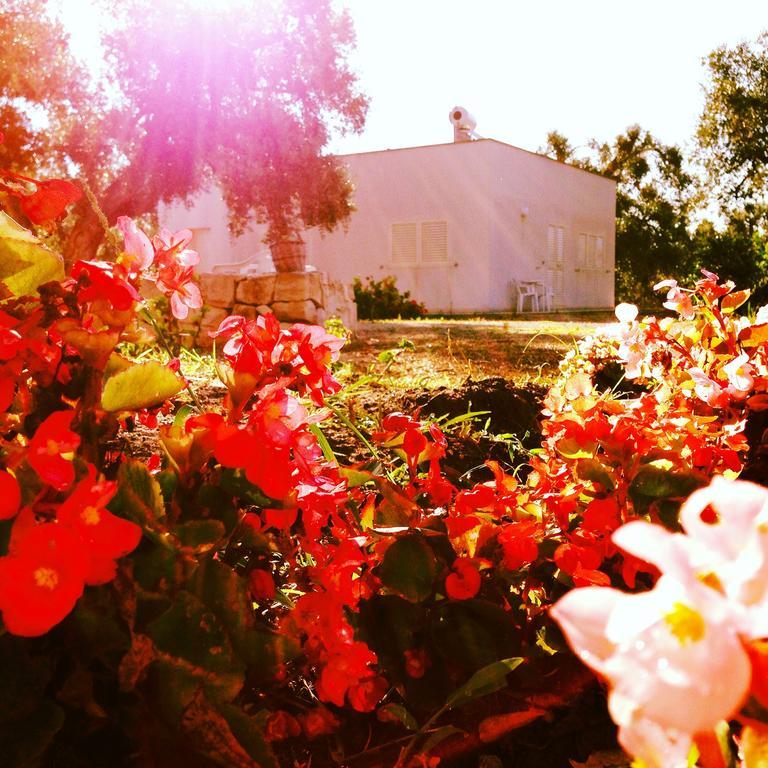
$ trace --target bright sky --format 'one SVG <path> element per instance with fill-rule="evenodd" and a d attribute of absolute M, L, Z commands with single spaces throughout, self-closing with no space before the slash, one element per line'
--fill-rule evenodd
<path fill-rule="evenodd" d="M 558 129 L 577 147 L 592 138 L 610 139 L 636 121 L 666 142 L 684 144 L 691 139 L 702 104 L 703 57 L 717 46 L 753 38 L 768 27 L 768 0 L 495 0 L 334 0 L 350 9 L 359 39 L 353 63 L 372 102 L 364 134 L 334 141 L 332 151 L 354 152 L 452 141 L 449 109 L 460 104 L 476 116 L 478 133 L 534 151 L 543 145 L 549 130 Z M 64 5 L 76 46 L 87 55 L 95 34 L 89 23 L 96 22 L 88 0 L 58 0 Z"/>
<path fill-rule="evenodd" d="M 544 145 L 547 132 L 556 128 L 577 147 L 592 138 L 611 139 L 635 121 L 668 143 L 684 143 L 692 137 L 703 100 L 701 87 L 705 72 L 700 60 L 717 46 L 754 38 L 768 27 L 768 0 L 484 0 L 337 0 L 350 9 L 359 35 L 355 66 L 372 101 L 364 134 L 335 142 L 334 149 L 343 153 L 452 141 L 448 112 L 455 105 L 464 106 L 476 117 L 478 134 L 532 150 Z"/>

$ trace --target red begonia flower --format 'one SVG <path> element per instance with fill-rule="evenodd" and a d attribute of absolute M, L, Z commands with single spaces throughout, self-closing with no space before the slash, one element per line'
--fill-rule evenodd
<path fill-rule="evenodd" d="M 56 411 L 48 416 L 40 425 L 29 443 L 27 454 L 28 462 L 44 482 L 59 490 L 63 490 L 71 484 L 74 479 L 74 469 L 72 461 L 76 450 L 80 443 L 80 437 L 70 428 L 74 415 L 74 411 Z"/>
<path fill-rule="evenodd" d="M 142 532 L 140 527 L 132 522 L 116 516 L 107 510 L 106 506 L 116 493 L 116 483 L 107 481 L 95 482 L 95 471 L 91 467 L 88 477 L 79 482 L 72 493 L 56 512 L 59 523 L 75 529 L 85 545 L 89 555 L 89 565 L 85 580 L 90 585 L 102 584 L 112 580 L 115 574 L 115 560 L 135 549 L 141 538 Z"/>
<path fill-rule="evenodd" d="M 346 693 L 350 687 L 371 676 L 370 665 L 376 663 L 377 657 L 364 642 L 352 642 L 343 645 L 335 652 L 330 655 L 317 683 L 317 694 L 321 700 L 331 702 L 339 706 L 344 706 Z"/>
<path fill-rule="evenodd" d="M 74 531 L 55 523 L 35 525 L 24 533 L 9 556 L 0 558 L 0 609 L 6 629 L 12 634 L 30 637 L 42 635 L 68 615 L 83 592 L 88 557 L 82 542 Z"/>
<path fill-rule="evenodd" d="M 141 301 L 141 297 L 133 285 L 120 275 L 126 272 L 115 264 L 99 261 L 90 261 L 78 260 L 73 266 L 71 272 L 72 278 L 83 283 L 78 293 L 78 300 L 83 303 L 100 300 L 105 300 L 117 311 L 123 311 L 131 309 L 134 302 Z"/>
<path fill-rule="evenodd" d="M 537 522 L 532 521 L 523 521 L 506 524 L 499 534 L 498 541 L 502 546 L 504 566 L 509 570 L 516 570 L 535 561 L 538 555 L 538 545 L 536 539 L 538 528 Z"/>
<path fill-rule="evenodd" d="M 371 676 L 351 686 L 348 691 L 348 698 L 351 705 L 356 711 L 363 712 L 371 712 L 381 700 L 387 692 L 389 685 L 386 679 L 380 676 Z"/>
<path fill-rule="evenodd" d="M 471 560 L 464 558 L 457 558 L 452 567 L 452 572 L 445 578 L 445 585 L 446 593 L 451 599 L 458 600 L 466 600 L 475 597 L 479 591 L 481 584 L 481 577 L 476 565 Z"/>

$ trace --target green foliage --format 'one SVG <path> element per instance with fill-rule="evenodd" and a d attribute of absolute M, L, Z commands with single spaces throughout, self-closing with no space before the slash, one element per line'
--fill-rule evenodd
<path fill-rule="evenodd" d="M 740 42 L 732 48 L 721 46 L 711 53 L 707 59 L 709 79 L 705 94 L 705 105 L 699 122 L 697 138 L 704 154 L 704 160 L 710 181 L 726 211 L 752 209 L 751 214 L 761 221 L 765 215 L 766 167 L 768 160 L 768 137 L 764 128 L 768 122 L 768 33 L 763 32 L 754 42 Z"/>
<path fill-rule="evenodd" d="M 381 568 L 381 578 L 384 585 L 411 601 L 418 602 L 427 598 L 433 590 L 433 584 L 437 571 L 437 562 L 431 549 L 422 536 L 414 535 L 397 539 L 387 550 Z"/>
<path fill-rule="evenodd" d="M 397 287 L 395 277 L 387 276 L 378 281 L 371 277 L 367 277 L 364 284 L 359 277 L 354 279 L 353 286 L 354 294 L 357 307 L 358 317 L 363 320 L 370 320 L 394 318 L 411 319 L 423 316 L 427 311 L 425 306 L 410 298 L 410 292 L 400 292 Z"/>
<path fill-rule="evenodd" d="M 105 410 L 114 412 L 154 407 L 161 404 L 184 388 L 184 382 L 167 367 L 157 362 L 148 362 L 131 366 L 109 378 L 104 386 L 101 403 Z"/>
<path fill-rule="evenodd" d="M 63 279 L 64 275 L 62 258 L 47 248 L 30 232 L 19 225 L 2 211 L 0 211 L 0 280 L 12 294 L 19 296 L 35 294 L 39 286 L 49 281 Z"/>

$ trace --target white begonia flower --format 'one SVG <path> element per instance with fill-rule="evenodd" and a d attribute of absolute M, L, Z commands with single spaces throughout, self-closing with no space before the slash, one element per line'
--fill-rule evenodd
<path fill-rule="evenodd" d="M 743 633 L 750 639 L 768 636 L 768 490 L 755 484 L 743 481 L 733 481 L 716 476 L 710 485 L 693 493 L 681 508 L 680 520 L 689 540 L 707 552 L 706 561 L 700 556 L 694 564 L 700 578 L 715 577 L 719 587 L 731 602 L 744 609 Z"/>
<path fill-rule="evenodd" d="M 638 309 L 634 304 L 626 303 L 619 303 L 615 309 L 615 315 L 620 322 L 625 323 L 630 323 L 636 319 L 638 314 Z"/>
<path fill-rule="evenodd" d="M 619 741 L 627 751 L 643 760 L 649 768 L 674 768 L 685 765 L 694 734 L 712 730 L 720 721 L 733 715 L 741 706 L 749 690 L 751 671 L 749 660 L 736 630 L 736 622 L 727 602 L 714 590 L 697 583 L 686 584 L 672 577 L 662 577 L 652 591 L 639 594 L 627 594 L 610 588 L 590 587 L 572 590 L 559 601 L 552 612 L 578 656 L 610 683 L 609 712 L 619 727 Z"/>
<path fill-rule="evenodd" d="M 579 658 L 610 682 L 609 711 L 619 727 L 619 741 L 627 751 L 643 760 L 649 768 L 673 768 L 685 766 L 694 735 L 711 730 L 721 721 L 735 715 L 747 696 L 751 681 L 751 666 L 742 641 L 768 636 L 768 490 L 754 484 L 715 477 L 709 487 L 694 492 L 681 508 L 680 518 L 685 534 L 673 534 L 662 527 L 638 520 L 624 525 L 613 534 L 613 542 L 625 551 L 657 566 L 663 574 L 652 591 L 630 595 L 610 588 L 592 587 L 572 590 L 551 611 Z"/>

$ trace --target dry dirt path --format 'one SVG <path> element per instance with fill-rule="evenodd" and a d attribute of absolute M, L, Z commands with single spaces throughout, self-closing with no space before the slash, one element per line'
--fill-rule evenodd
<path fill-rule="evenodd" d="M 611 315 L 607 313 L 587 319 L 484 320 L 430 320 L 361 322 L 352 340 L 342 353 L 342 360 L 352 366 L 351 375 L 358 375 L 369 371 L 383 375 L 387 385 L 398 388 L 447 386 L 456 387 L 469 378 L 480 379 L 492 376 L 501 376 L 520 384 L 536 383 L 545 385 L 551 382 L 561 358 L 573 345 L 575 340 L 593 334 L 611 321 Z M 410 341 L 415 348 L 404 350 L 387 369 L 387 362 L 378 359 L 382 353 L 398 347 L 402 340 Z"/>

